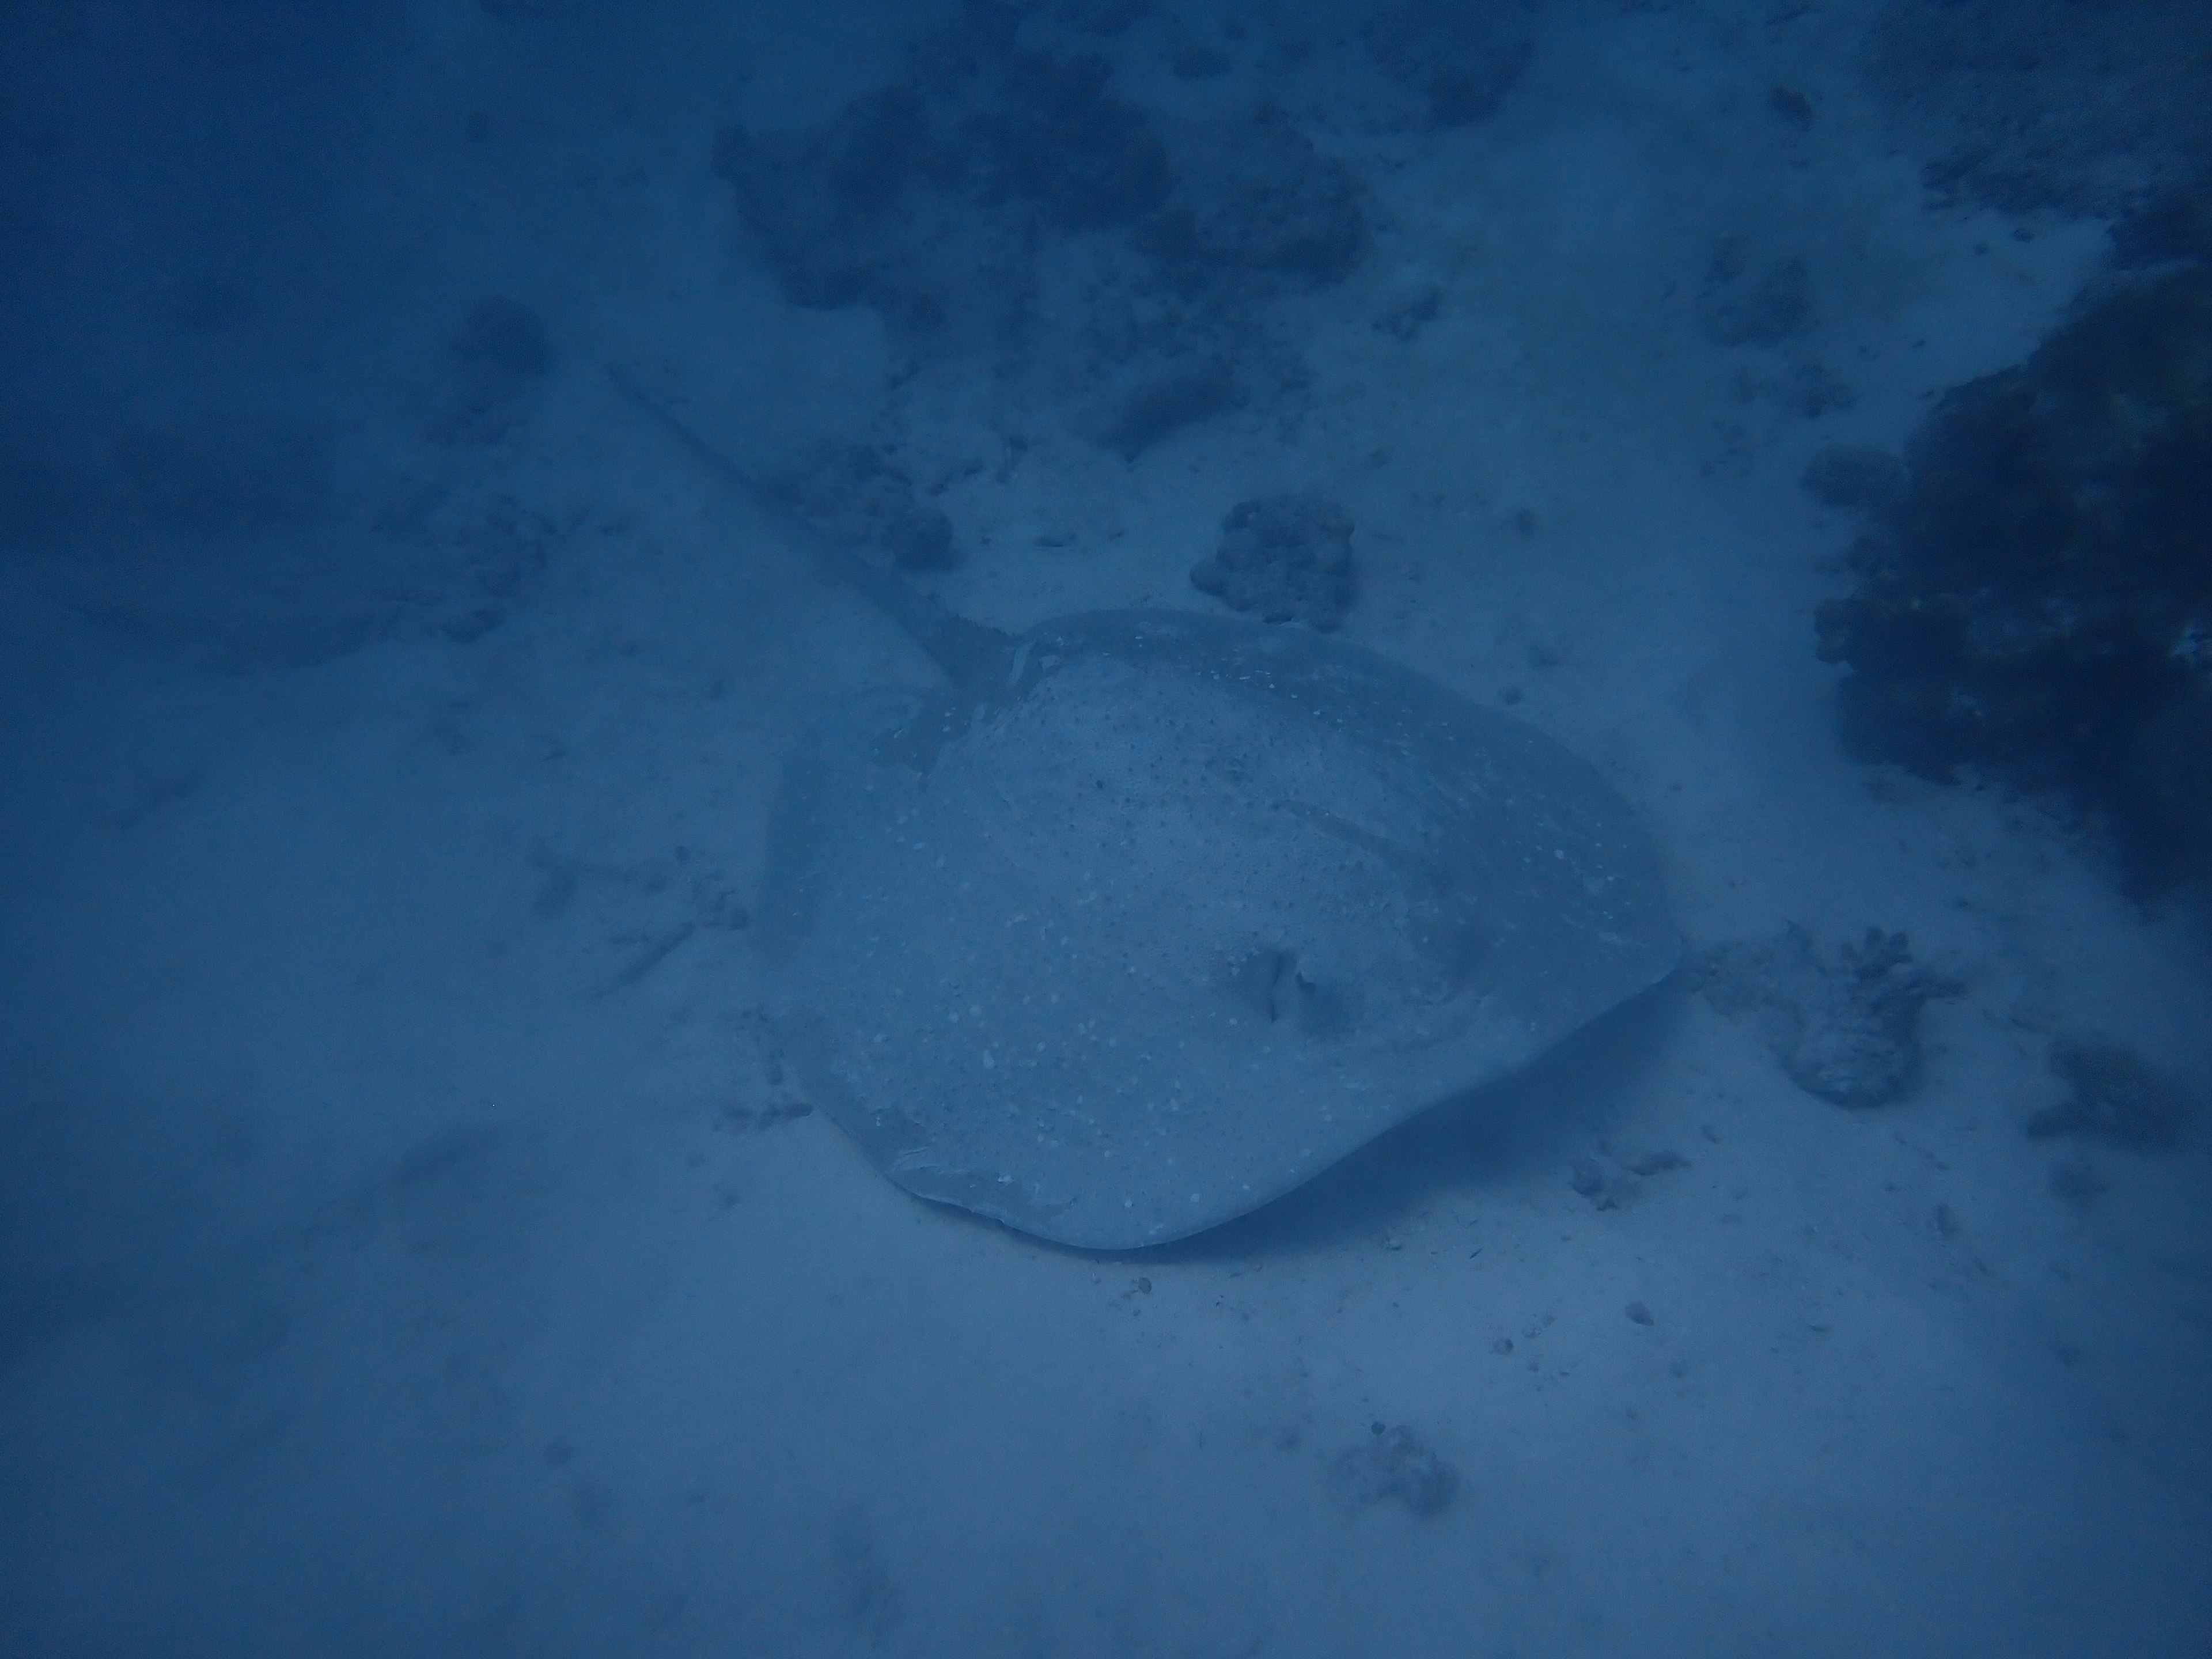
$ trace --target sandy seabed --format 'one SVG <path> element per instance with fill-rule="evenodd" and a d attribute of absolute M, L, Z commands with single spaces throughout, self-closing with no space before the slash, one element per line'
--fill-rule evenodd
<path fill-rule="evenodd" d="M 335 505 L 309 529 L 179 540 L 120 527 L 88 549 L 0 561 L 6 1164 L 0 1179 L 0 1652 L 1189 1656 L 2202 1656 L 2212 1640 L 2212 1251 L 2203 1144 L 2159 1155 L 2028 1139 L 2054 1034 L 2083 1033 L 2201 1073 L 2209 999 L 2201 920 L 2126 900 L 2098 839 L 2046 804 L 1850 762 L 1810 627 L 1856 526 L 1799 484 L 1823 445 L 1899 446 L 1943 389 L 2021 359 L 2104 260 L 2102 222 L 1936 201 L 1858 71 L 1861 9 L 1579 4 L 1545 12 L 1528 70 L 1488 120 L 1442 131 L 1408 123 L 1336 36 L 1273 83 L 1290 120 L 1365 181 L 1370 245 L 1343 281 L 1264 302 L 1304 379 L 1122 457 L 957 355 L 911 368 L 873 313 L 789 307 L 708 166 L 719 122 L 812 123 L 893 73 L 921 15 L 658 16 L 425 4 L 377 40 L 297 238 L 246 262 L 222 202 L 47 200 L 66 296 L 41 318 L 63 444 L 224 402 L 289 401 L 331 441 Z M 1898 1104 L 1848 1112 L 1802 1093 L 1756 1038 L 1686 989 L 1664 989 L 1508 1089 L 1420 1121 L 1272 1209 L 1164 1252 L 1107 1259 L 1060 1250 L 908 1198 L 805 1104 L 754 1017 L 760 972 L 744 928 L 781 758 L 828 702 L 928 667 L 612 395 L 603 362 L 651 379 L 739 453 L 760 433 L 869 437 L 932 483 L 966 556 L 937 590 L 965 614 L 1009 626 L 1094 605 L 1211 604 L 1187 580 L 1236 501 L 1284 487 L 1321 490 L 1355 520 L 1363 584 L 1346 635 L 1522 715 L 1596 763 L 1649 822 L 1691 943 L 1896 928 L 1961 990 L 1929 1006 L 1918 1086 Z M 1104 40 L 1139 107 L 1249 100 L 1279 16 L 1257 8 L 1209 80 L 1161 68 L 1211 15 L 1148 15 Z M 1818 309 L 1786 342 L 1723 344 L 1698 305 L 1719 246 L 1807 267 Z M 495 291 L 544 315 L 554 363 L 507 407 L 475 402 L 446 344 L 471 302 Z M 56 86 L 129 74 L 92 9 L 40 62 Z M 236 325 L 178 325 L 161 296 L 210 269 L 260 301 Z M 144 132 L 78 147 L 118 193 L 165 162 Z M 1813 416 L 1796 389 L 1814 367 L 1854 395 Z M 295 79 L 283 53 L 204 72 Z M 253 116 L 199 117 L 212 145 Z"/>

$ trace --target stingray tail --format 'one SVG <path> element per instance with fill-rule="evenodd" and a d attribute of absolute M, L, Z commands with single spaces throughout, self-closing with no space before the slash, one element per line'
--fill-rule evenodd
<path fill-rule="evenodd" d="M 1015 661 L 1015 641 L 1002 631 L 961 617 L 828 534 L 800 512 L 787 494 L 765 483 L 713 446 L 666 405 L 648 395 L 623 372 L 610 363 L 605 372 L 617 391 L 674 439 L 683 450 L 791 542 L 801 547 L 826 576 L 864 596 L 920 646 L 961 688 L 987 696 L 1006 687 Z"/>

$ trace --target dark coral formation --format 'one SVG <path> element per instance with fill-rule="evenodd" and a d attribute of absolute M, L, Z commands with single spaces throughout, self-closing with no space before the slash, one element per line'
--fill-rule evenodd
<path fill-rule="evenodd" d="M 1877 514 L 1890 513 L 1903 504 L 1911 489 L 1911 474 L 1901 459 L 1887 451 L 1869 446 L 1834 445 L 1818 452 L 1808 463 L 1802 479 L 1808 491 L 1827 505 L 1856 509 Z"/>
<path fill-rule="evenodd" d="M 1699 965 L 1704 995 L 1719 1013 L 1750 1024 L 1798 1086 L 1821 1098 L 1848 1108 L 1881 1105 L 1907 1094 L 1917 1079 L 1921 1063 L 1920 1019 L 1927 1002 L 1957 988 L 1914 963 L 1906 935 L 1869 927 L 1861 945 L 1843 945 L 1831 960 L 1817 949 L 1807 930 L 1793 925 L 1776 941 L 1723 946 L 1706 953 Z"/>
<path fill-rule="evenodd" d="M 1446 0 L 1408 0 L 1381 9 L 1362 31 L 1369 52 L 1386 75 L 1426 96 L 1430 122 L 1441 130 L 1465 126 L 1489 117 L 1521 76 L 1534 51 L 1533 8 L 1524 0 L 1495 0 L 1475 8 Z"/>
<path fill-rule="evenodd" d="M 897 386 L 951 358 L 987 362 L 1029 408 L 1060 406 L 1078 429 L 1133 459 L 1168 432 L 1305 385 L 1294 340 L 1273 337 L 1262 318 L 1271 295 L 1337 283 L 1357 264 L 1370 240 L 1364 187 L 1348 166 L 1325 155 L 1277 106 L 1263 102 L 1240 117 L 1167 117 L 1121 97 L 1104 58 L 1036 45 L 1022 9 L 971 0 L 957 20 L 919 39 L 893 83 L 853 101 L 817 128 L 780 133 L 728 126 L 717 137 L 714 161 L 764 263 L 791 303 L 817 309 L 866 306 L 885 320 Z"/>
<path fill-rule="evenodd" d="M 2036 784 L 2067 784 L 2113 818 L 2140 880 L 2151 884 L 2203 868 L 2212 855 L 2212 271 L 2186 267 L 2113 293 L 2056 330 L 2026 363 L 1953 390 L 1908 446 L 1909 483 L 1856 549 L 1857 591 L 1820 608 L 1820 654 L 1851 667 L 1841 691 L 1844 739 L 1852 752 L 1941 778 L 1969 763 Z"/>
<path fill-rule="evenodd" d="M 1109 64 L 1096 57 L 1060 58 L 1017 44 L 1018 10 L 978 3 L 954 27 L 924 38 L 897 83 L 854 100 L 816 131 L 761 134 L 732 125 L 715 140 L 714 170 L 734 187 L 741 214 L 790 300 L 819 308 L 866 302 L 909 326 L 938 327 L 976 281 L 979 258 L 1001 289 L 1017 293 L 1040 238 L 1119 230 L 1159 274 L 1184 287 L 1261 274 L 1332 281 L 1346 272 L 1366 241 L 1357 181 L 1270 108 L 1246 121 L 1173 135 L 1111 89 Z"/>
<path fill-rule="evenodd" d="M 2068 1038 L 2055 1043 L 2050 1056 L 2050 1070 L 2069 1087 L 2063 1102 L 2034 1114 L 2027 1127 L 2030 1138 L 2077 1136 L 2142 1150 L 2169 1150 L 2179 1145 L 2195 1112 L 2196 1102 L 2180 1088 L 2123 1048 L 2108 1043 Z"/>
<path fill-rule="evenodd" d="M 947 39 L 927 42 L 908 79 L 852 101 L 821 130 L 759 135 L 732 125 L 715 138 L 714 169 L 735 189 L 740 213 L 787 295 L 796 305 L 827 308 L 866 302 L 909 327 L 939 327 L 975 279 L 977 264 L 1017 263 L 1036 235 L 1127 227 L 1166 203 L 1173 180 L 1165 146 L 1143 115 L 1109 91 L 1108 65 L 1096 58 L 1065 61 L 1016 48 L 1009 27 Z"/>
<path fill-rule="evenodd" d="M 1663 1148 L 1631 1158 L 1587 1156 L 1575 1159 L 1570 1170 L 1571 1188 L 1600 1211 L 1626 1209 L 1640 1200 L 1649 1179 L 1689 1167 L 1689 1161 L 1674 1150 Z"/>
<path fill-rule="evenodd" d="M 1347 1508 L 1364 1508 L 1395 1501 L 1419 1517 L 1430 1518 L 1444 1512 L 1456 1498 L 1461 1482 L 1457 1471 L 1433 1450 L 1413 1429 L 1402 1424 L 1391 1428 L 1375 1421 L 1368 1439 L 1340 1452 L 1331 1465 L 1331 1479 L 1338 1500 Z"/>
<path fill-rule="evenodd" d="M 1870 32 L 1863 66 L 1874 88 L 1903 131 L 1931 160 L 1923 173 L 1929 187 L 1944 195 L 1964 194 L 2013 212 L 2054 206 L 2076 212 L 2109 213 L 2201 167 L 2212 143 L 2212 100 L 2205 96 L 2203 64 L 2212 47 L 2212 11 L 2197 0 L 2126 0 L 2125 3 L 2088 3 L 2080 0 L 1893 0 Z"/>
<path fill-rule="evenodd" d="M 2177 260 L 2212 261 L 2212 168 L 2196 176 L 2153 192 L 2120 216 L 2110 228 L 2112 263 L 2121 270 L 2143 270 Z"/>
<path fill-rule="evenodd" d="M 1267 623 L 1302 622 L 1325 632 L 1340 625 L 1356 595 L 1351 547 L 1352 521 L 1340 506 L 1315 497 L 1291 494 L 1249 500 L 1234 507 L 1224 521 L 1222 540 L 1215 554 L 1192 568 L 1193 585 L 1241 611 L 1253 612 Z"/>
<path fill-rule="evenodd" d="M 1277 275 L 1330 283 L 1347 275 L 1366 245 L 1366 226 L 1362 190 L 1348 169 L 1322 159 L 1307 137 L 1269 105 L 1248 121 L 1212 125 L 1175 135 L 1175 189 L 1157 211 L 1140 222 L 1137 244 L 1159 259 L 1179 284 L 1205 284 L 1218 276 Z"/>

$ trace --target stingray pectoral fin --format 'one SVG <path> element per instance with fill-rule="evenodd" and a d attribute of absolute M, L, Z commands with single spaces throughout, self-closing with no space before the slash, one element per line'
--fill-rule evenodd
<path fill-rule="evenodd" d="M 1073 1209 L 1073 1200 L 1048 1204 L 1039 1200 L 1030 1183 L 1006 1172 L 993 1174 L 945 1165 L 926 1155 L 903 1154 L 884 1168 L 891 1179 L 919 1197 L 967 1210 L 1034 1235 L 1053 1237 L 1054 1220 Z"/>
<path fill-rule="evenodd" d="M 1053 1237 L 1054 1220 L 1073 1207 L 1072 1201 L 1046 1202 L 1036 1194 L 1033 1183 L 1004 1171 L 985 1171 L 969 1167 L 958 1158 L 958 1149 L 935 1142 L 922 1124 L 891 1107 L 862 1105 L 840 1074 L 833 1042 L 824 1022 L 809 1014 L 794 1013 L 773 1021 L 769 1030 L 798 1076 L 810 1103 L 827 1115 L 885 1176 L 916 1196 L 968 1210 L 1033 1234 Z"/>

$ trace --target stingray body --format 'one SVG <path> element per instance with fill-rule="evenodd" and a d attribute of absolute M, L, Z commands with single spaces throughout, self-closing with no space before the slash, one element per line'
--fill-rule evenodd
<path fill-rule="evenodd" d="M 1054 619 L 1013 637 L 955 617 L 793 524 L 824 564 L 875 599 L 937 659 L 945 684 L 867 693 L 817 726 L 789 764 L 775 816 L 758 916 L 771 1023 L 810 1096 L 887 1176 L 913 1192 L 1068 1245 L 1117 1249 L 1172 1241 L 1253 1210 L 1426 1107 L 1506 1075 L 1672 971 L 1680 954 L 1650 845 L 1626 805 L 1589 766 L 1540 732 L 1358 647 L 1312 633 L 1164 611 L 1110 611 Z M 684 441 L 772 513 L 779 507 L 680 426 Z"/>

